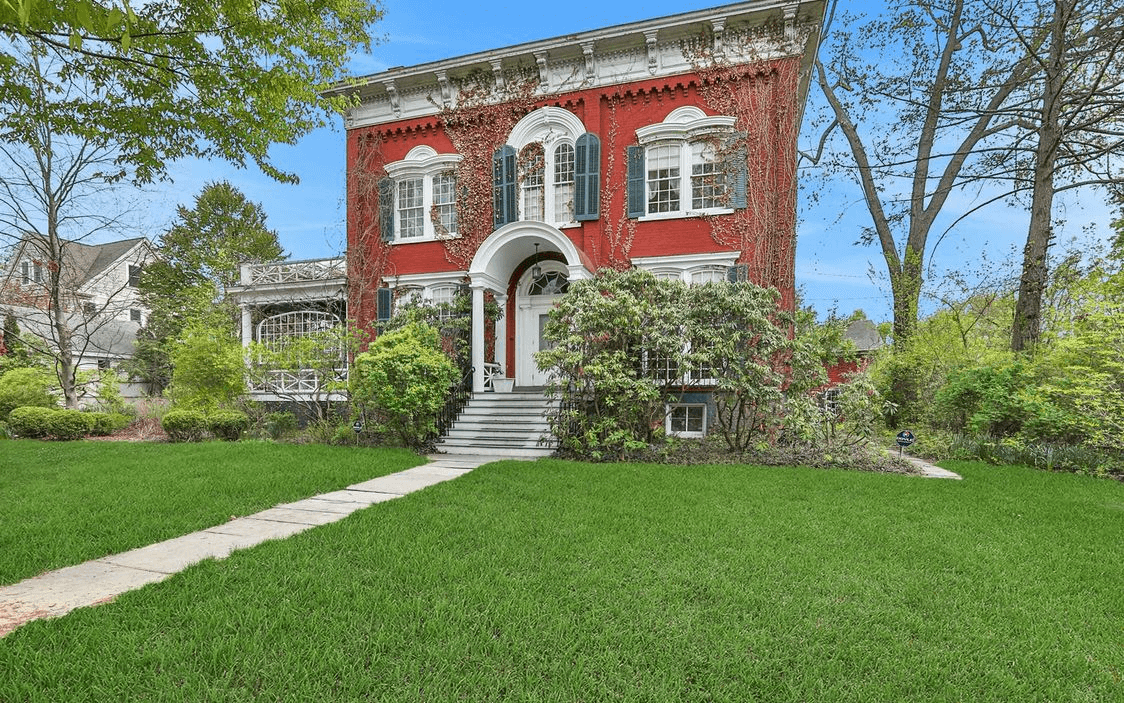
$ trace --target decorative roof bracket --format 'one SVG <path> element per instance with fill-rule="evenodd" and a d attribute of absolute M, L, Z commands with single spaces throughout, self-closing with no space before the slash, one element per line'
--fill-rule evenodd
<path fill-rule="evenodd" d="M 392 108 L 396 117 L 401 117 L 401 108 L 400 97 L 397 91 L 395 83 L 393 80 L 388 80 L 383 83 L 391 103 Z"/>

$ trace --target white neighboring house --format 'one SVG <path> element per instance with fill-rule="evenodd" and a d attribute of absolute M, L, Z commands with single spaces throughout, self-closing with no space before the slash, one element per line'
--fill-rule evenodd
<path fill-rule="evenodd" d="M 61 318 L 71 334 L 70 349 L 78 370 L 115 369 L 121 361 L 133 355 L 137 331 L 147 320 L 150 311 L 141 303 L 138 287 L 142 268 L 158 256 L 148 238 L 136 238 L 94 245 L 75 241 L 60 240 L 57 255 L 52 256 L 49 241 L 39 235 L 27 234 L 16 243 L 0 278 L 0 317 L 12 313 L 18 321 L 22 337 L 32 347 L 37 342 L 53 352 L 59 349 L 59 336 L 51 314 L 54 304 L 50 289 L 51 261 L 61 261 L 59 276 L 59 301 L 63 314 Z M 139 384 L 122 383 L 121 392 L 126 397 L 143 395 L 144 388 Z"/>

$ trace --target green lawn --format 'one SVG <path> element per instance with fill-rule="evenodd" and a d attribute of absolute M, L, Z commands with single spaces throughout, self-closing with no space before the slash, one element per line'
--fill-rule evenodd
<path fill-rule="evenodd" d="M 240 443 L 164 444 L 151 443 L 0 441 L 0 585 L 9 584 L 42 572 L 162 541 L 288 502 L 424 463 L 424 459 L 408 452 L 320 446 L 292 446 L 255 442 Z"/>
<path fill-rule="evenodd" d="M 966 477 L 962 482 L 854 472 L 772 468 L 597 465 L 542 461 L 489 464 L 459 479 L 354 514 L 337 523 L 198 565 L 164 582 L 121 596 L 117 602 L 26 625 L 0 642 L 0 700 L 160 700 L 607 701 L 1121 701 L 1124 692 L 1124 484 L 980 464 L 948 464 Z"/>

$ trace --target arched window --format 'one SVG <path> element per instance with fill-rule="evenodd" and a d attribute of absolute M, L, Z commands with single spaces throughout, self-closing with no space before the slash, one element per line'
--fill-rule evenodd
<path fill-rule="evenodd" d="M 456 166 L 462 158 L 459 154 L 438 154 L 428 145 L 413 148 L 402 161 L 386 164 L 388 177 L 379 182 L 380 214 L 383 239 L 389 242 L 423 241 L 457 235 L 456 190 Z"/>
<path fill-rule="evenodd" d="M 495 227 L 499 227 L 514 221 L 543 221 L 559 226 L 599 218 L 600 158 L 600 144 L 596 135 L 586 132 L 580 120 L 572 112 L 554 107 L 545 107 L 526 115 L 512 130 L 508 143 L 498 148 L 493 157 Z"/>
<path fill-rule="evenodd" d="M 734 130 L 735 118 L 722 116 L 708 117 L 698 107 L 686 106 L 672 111 L 664 121 L 637 130 L 638 145 L 627 147 L 628 213 L 630 217 L 677 217 L 729 211 L 746 207 L 747 152 L 744 134 Z"/>

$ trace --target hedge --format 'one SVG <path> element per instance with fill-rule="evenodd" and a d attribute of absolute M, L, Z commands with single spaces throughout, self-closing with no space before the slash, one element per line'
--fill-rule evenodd
<path fill-rule="evenodd" d="M 208 428 L 207 418 L 203 413 L 192 410 L 171 410 L 163 418 L 161 424 L 170 441 L 175 442 L 196 442 L 202 440 Z"/>

